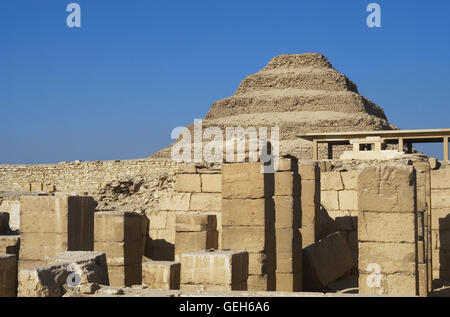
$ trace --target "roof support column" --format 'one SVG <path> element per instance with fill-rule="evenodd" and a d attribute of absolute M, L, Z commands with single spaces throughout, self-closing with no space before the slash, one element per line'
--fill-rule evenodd
<path fill-rule="evenodd" d="M 443 146 L 444 152 L 444 160 L 447 161 L 449 160 L 449 137 L 444 137 L 444 142 Z"/>
<path fill-rule="evenodd" d="M 404 140 L 403 138 L 399 138 L 398 141 L 398 150 L 399 152 L 403 152 L 404 150 Z"/>

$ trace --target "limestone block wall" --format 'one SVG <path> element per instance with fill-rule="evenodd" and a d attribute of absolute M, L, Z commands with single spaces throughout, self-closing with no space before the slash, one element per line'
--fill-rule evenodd
<path fill-rule="evenodd" d="M 178 240 L 185 236 L 195 243 L 197 250 L 209 248 L 221 248 L 222 232 L 221 211 L 222 207 L 221 192 L 221 173 L 220 168 L 189 165 L 180 167 L 176 179 L 175 192 L 167 193 L 162 193 L 159 199 L 159 209 L 146 211 L 146 215 L 150 222 L 149 231 L 151 250 L 146 255 L 154 260 L 174 261 L 175 257 L 175 248 L 176 238 L 178 234 Z M 208 216 L 215 216 L 213 221 L 211 217 L 201 221 L 201 215 Z M 183 248 L 179 242 L 179 254 Z M 178 216 L 179 230 L 177 230 L 177 214 Z M 198 224 L 198 226 L 185 226 L 190 224 Z M 195 220 L 195 214 L 200 215 Z M 190 214 L 192 219 L 186 219 Z M 209 219 L 213 222 L 208 224 Z"/>
<path fill-rule="evenodd" d="M 355 265 L 352 272 L 356 275 L 358 266 L 358 240 L 357 236 L 358 212 L 358 175 L 359 171 L 353 170 L 347 170 L 340 172 L 341 171 L 320 172 L 321 199 L 321 211 L 319 227 L 319 239 L 336 231 L 341 231 L 346 238 L 353 255 Z"/>
<path fill-rule="evenodd" d="M 431 214 L 432 244 L 432 252 L 433 280 L 439 280 L 450 281 L 450 168 L 447 167 L 431 171 L 431 202 L 432 210 Z"/>

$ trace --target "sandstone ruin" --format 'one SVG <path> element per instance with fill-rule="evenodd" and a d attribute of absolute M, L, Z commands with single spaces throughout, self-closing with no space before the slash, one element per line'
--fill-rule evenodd
<path fill-rule="evenodd" d="M 349 145 L 342 145 L 331 159 L 324 159 L 327 155 L 326 146 L 319 148 L 319 158 L 312 161 L 312 143 L 298 138 L 298 134 L 328 132 L 393 130 L 397 128 L 389 123 L 381 108 L 358 94 L 356 85 L 335 70 L 324 56 L 317 54 L 276 56 L 263 70 L 245 79 L 234 96 L 215 103 L 205 118 L 204 126 L 280 126 L 281 154 L 277 168 L 273 173 L 262 173 L 265 163 L 261 161 L 233 163 L 186 163 L 170 161 L 170 147 L 147 159 L 119 161 L 80 162 L 40 165 L 0 165 L 0 297 L 121 296 L 393 296 L 448 296 L 450 280 L 450 163 L 415 153 L 404 153 L 402 143 L 395 158 L 378 160 L 376 151 L 364 159 L 338 159 Z"/>

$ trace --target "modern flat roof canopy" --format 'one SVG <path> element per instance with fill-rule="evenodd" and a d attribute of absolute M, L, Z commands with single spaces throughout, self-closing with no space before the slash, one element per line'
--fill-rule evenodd
<path fill-rule="evenodd" d="M 378 138 L 381 142 L 389 144 L 398 144 L 399 151 L 403 151 L 403 146 L 405 142 L 411 150 L 411 143 L 434 143 L 443 142 L 444 154 L 444 160 L 449 160 L 449 155 L 448 146 L 450 135 L 450 129 L 423 129 L 421 130 L 392 130 L 370 131 L 342 132 L 316 133 L 311 133 L 299 135 L 297 137 L 313 142 L 313 153 L 314 159 L 318 159 L 318 143 L 328 143 L 329 149 L 329 159 L 332 152 L 331 147 L 333 145 L 340 145 L 351 144 L 350 141 L 360 139 L 367 139 L 368 141 L 372 138 Z"/>

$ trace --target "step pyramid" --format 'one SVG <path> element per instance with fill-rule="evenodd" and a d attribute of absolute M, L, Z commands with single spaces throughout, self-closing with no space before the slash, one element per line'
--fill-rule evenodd
<path fill-rule="evenodd" d="M 305 54 L 293 54 L 276 56 L 260 71 L 245 78 L 233 96 L 215 102 L 212 106 L 202 122 L 203 128 L 212 127 L 220 127 L 225 132 L 225 127 L 267 127 L 270 132 L 270 127 L 279 127 L 280 143 L 280 154 L 291 154 L 303 159 L 312 159 L 311 143 L 298 138 L 297 134 L 311 133 L 389 130 L 397 128 L 389 123 L 382 108 L 358 93 L 358 87 L 349 79 L 335 69 L 325 56 L 315 53 Z M 170 146 L 150 156 L 154 158 L 170 158 Z M 343 151 L 335 151 L 336 157 Z M 193 130 L 193 125 L 189 125 L 188 129 Z M 318 152 L 326 152 L 323 148 Z"/>

